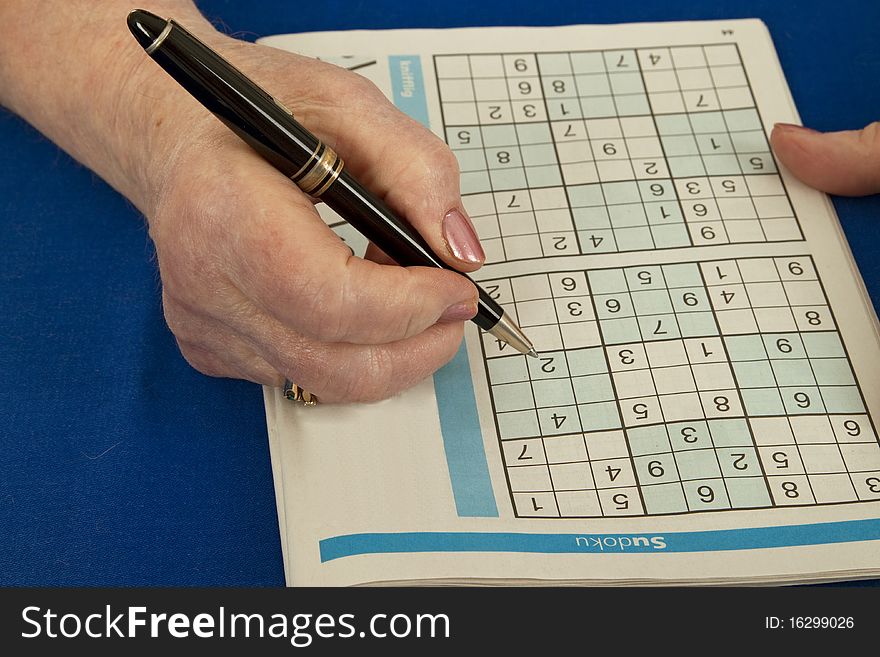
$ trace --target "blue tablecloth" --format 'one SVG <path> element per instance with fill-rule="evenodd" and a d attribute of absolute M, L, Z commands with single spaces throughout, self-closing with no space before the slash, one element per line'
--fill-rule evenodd
<path fill-rule="evenodd" d="M 206 378 L 187 367 L 162 319 L 155 257 L 142 219 L 129 203 L 19 119 L 0 110 L 0 514 L 0 584 L 129 585 L 280 585 L 284 580 L 261 394 L 256 384 Z M 858 127 L 880 117 L 880 44 L 877 40 L 880 4 L 872 0 L 805 1 L 752 0 L 617 2 L 494 0 L 472 3 L 349 2 L 334 0 L 308 5 L 277 0 L 260 2 L 205 0 L 198 5 L 228 30 L 248 39 L 279 32 L 361 28 L 436 27 L 515 24 L 535 25 L 758 17 L 768 24 L 805 125 L 823 129 Z M 834 201 L 875 305 L 880 303 L 880 196 Z"/>

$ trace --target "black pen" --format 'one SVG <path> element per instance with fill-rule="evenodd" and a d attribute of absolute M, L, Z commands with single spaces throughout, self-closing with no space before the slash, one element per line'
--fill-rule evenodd
<path fill-rule="evenodd" d="M 349 175 L 337 154 L 297 122 L 290 111 L 205 44 L 177 23 L 142 10 L 135 10 L 128 15 L 129 28 L 146 52 L 171 76 L 258 153 L 312 197 L 319 198 L 367 238 L 402 266 L 431 266 L 455 271 L 441 260 L 415 230 Z M 478 312 L 472 320 L 480 327 L 524 354 L 537 356 L 531 342 L 501 306 L 477 284 L 479 293 Z"/>

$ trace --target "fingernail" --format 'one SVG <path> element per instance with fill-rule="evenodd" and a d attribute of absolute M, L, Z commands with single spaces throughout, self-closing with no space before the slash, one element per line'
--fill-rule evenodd
<path fill-rule="evenodd" d="M 476 315 L 477 309 L 477 304 L 473 302 L 461 302 L 449 306 L 440 317 L 440 321 L 461 321 L 471 319 Z"/>
<path fill-rule="evenodd" d="M 773 128 L 785 131 L 799 132 L 806 133 L 818 133 L 819 131 L 803 126 L 795 124 L 787 123 L 776 123 Z"/>
<path fill-rule="evenodd" d="M 470 220 L 459 209 L 453 209 L 446 214 L 443 221 L 443 234 L 448 246 L 454 257 L 464 262 L 472 264 L 482 264 L 485 259 L 485 254 Z"/>

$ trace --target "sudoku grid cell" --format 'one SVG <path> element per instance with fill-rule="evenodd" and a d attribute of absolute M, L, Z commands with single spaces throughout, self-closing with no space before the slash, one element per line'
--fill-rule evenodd
<path fill-rule="evenodd" d="M 446 140 L 459 161 L 464 204 L 482 240 L 489 263 L 562 255 L 633 251 L 705 245 L 803 240 L 802 234 L 778 172 L 735 44 L 590 52 L 435 55 L 434 61 Z"/>
<path fill-rule="evenodd" d="M 493 408 L 514 510 L 519 517 L 585 517 L 662 514 L 880 500 L 880 444 L 811 258 L 807 256 L 748 258 L 522 275 L 485 282 L 483 287 L 506 308 L 539 349 L 539 358 L 524 357 L 486 332 L 481 337 Z"/>

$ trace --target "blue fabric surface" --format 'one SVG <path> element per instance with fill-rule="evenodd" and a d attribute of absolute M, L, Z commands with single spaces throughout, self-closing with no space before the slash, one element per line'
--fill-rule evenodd
<path fill-rule="evenodd" d="M 162 320 L 154 255 L 141 217 L 127 202 L 16 117 L 0 111 L 0 448 L 0 584 L 53 585 L 282 585 L 282 564 L 261 396 L 256 385 L 203 377 L 186 366 Z M 432 27 L 515 24 L 535 25 L 749 17 L 762 17 L 768 25 L 805 124 L 821 129 L 855 128 L 880 117 L 880 48 L 876 36 L 880 4 L 874 1 L 798 2 L 723 0 L 716 2 L 541 2 L 517 0 L 452 3 L 351 2 L 328 0 L 316 4 L 204 0 L 198 5 L 228 30 L 248 39 L 279 32 L 357 28 Z M 880 306 L 880 196 L 834 201 L 873 300 Z"/>

